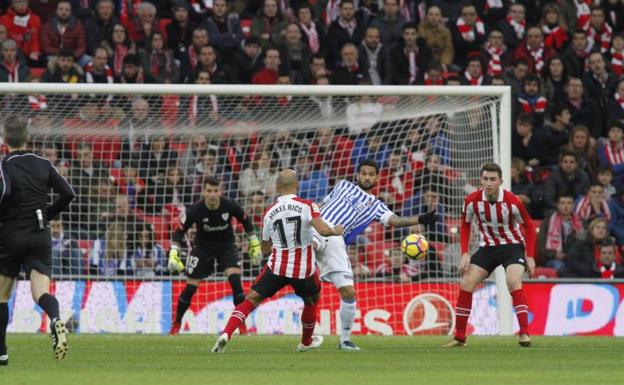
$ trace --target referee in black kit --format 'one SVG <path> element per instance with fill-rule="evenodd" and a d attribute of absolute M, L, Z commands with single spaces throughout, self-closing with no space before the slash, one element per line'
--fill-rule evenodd
<path fill-rule="evenodd" d="M 0 365 L 8 365 L 8 357 L 6 343 L 6 332 L 8 324 L 8 302 L 16 279 L 22 267 L 30 280 L 33 299 L 45 312 L 51 320 L 50 329 L 53 346 L 54 357 L 59 360 L 64 358 L 68 349 L 65 324 L 59 319 L 59 305 L 57 299 L 49 293 L 50 277 L 52 265 L 51 252 L 51 235 L 48 221 L 54 218 L 66 208 L 75 195 L 73 189 L 48 160 L 26 150 L 28 138 L 26 123 L 18 116 L 8 116 L 4 123 L 4 142 L 8 145 L 10 153 L 0 161 Z M 48 195 L 50 187 L 59 197 L 48 207 Z"/>

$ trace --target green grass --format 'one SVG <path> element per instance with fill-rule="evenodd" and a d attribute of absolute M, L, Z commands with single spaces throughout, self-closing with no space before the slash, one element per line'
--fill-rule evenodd
<path fill-rule="evenodd" d="M 53 361 L 49 337 L 41 335 L 8 335 L 10 366 L 0 368 L 0 384 L 103 384 L 110 385 L 131 384 L 142 385 L 165 384 L 272 384 L 319 384 L 379 384 L 384 385 L 417 384 L 620 384 L 624 383 L 624 339 L 584 337 L 533 338 L 533 348 L 519 348 L 514 337 L 471 337 L 466 349 L 442 349 L 438 346 L 448 339 L 440 337 L 354 337 L 363 350 L 356 353 L 336 351 L 337 337 L 328 337 L 320 351 L 298 353 L 294 350 L 299 340 L 294 336 L 246 337 L 235 336 L 223 355 L 209 353 L 215 336 L 79 335 L 70 335 L 70 351 L 65 361 Z"/>

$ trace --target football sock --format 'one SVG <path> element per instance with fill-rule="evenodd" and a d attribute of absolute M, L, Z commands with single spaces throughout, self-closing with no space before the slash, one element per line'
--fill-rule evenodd
<path fill-rule="evenodd" d="M 519 325 L 520 329 L 518 334 L 528 334 L 528 307 L 526 298 L 523 289 L 519 289 L 512 292 L 511 293 L 513 305 L 515 310 Z"/>
<path fill-rule="evenodd" d="M 228 334 L 228 338 L 230 338 L 234 332 L 245 320 L 248 315 L 255 309 L 255 305 L 248 300 L 244 300 L 243 302 L 236 306 L 231 315 L 229 319 L 223 332 Z"/>
<path fill-rule="evenodd" d="M 9 318 L 8 305 L 7 303 L 0 303 L 0 355 L 6 354 L 6 332 L 8 325 Z"/>
<path fill-rule="evenodd" d="M 241 281 L 240 274 L 231 274 L 228 278 L 228 280 L 232 290 L 233 298 L 234 305 L 236 306 L 243 302 L 245 298 L 243 289 Z"/>
<path fill-rule="evenodd" d="M 185 313 L 191 305 L 192 298 L 196 291 L 198 287 L 194 285 L 188 284 L 186 286 L 180 295 L 178 299 L 176 314 L 176 318 L 175 323 L 180 324 Z"/>
<path fill-rule="evenodd" d="M 310 305 L 305 304 L 303 310 L 301 317 L 302 329 L 302 338 L 301 342 L 305 345 L 310 345 L 312 341 L 312 335 L 315 328 L 316 322 L 316 312 L 317 306 L 316 304 Z"/>
<path fill-rule="evenodd" d="M 40 296 L 37 303 L 41 307 L 51 320 L 56 319 L 54 318 L 59 318 L 59 305 L 57 299 L 53 296 L 48 293 L 46 293 Z"/>
<path fill-rule="evenodd" d="M 472 303 L 472 292 L 465 291 L 460 289 L 456 307 L 456 323 L 455 338 L 456 340 L 464 342 L 466 338 L 466 331 L 468 319 L 470 315 Z"/>
<path fill-rule="evenodd" d="M 341 322 L 340 342 L 350 340 L 353 325 L 356 313 L 356 300 L 346 301 L 342 298 L 341 300 L 339 313 Z"/>

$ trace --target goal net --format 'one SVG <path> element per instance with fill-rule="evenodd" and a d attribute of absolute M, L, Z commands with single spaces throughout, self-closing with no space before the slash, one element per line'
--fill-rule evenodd
<path fill-rule="evenodd" d="M 0 104 L 3 119 L 13 113 L 28 120 L 32 151 L 49 159 L 74 187 L 78 196 L 58 221 L 52 221 L 54 291 L 60 301 L 63 319 L 76 332 L 127 332 L 166 333 L 171 326 L 178 297 L 185 285 L 184 276 L 167 272 L 167 254 L 172 234 L 187 206 L 200 198 L 203 179 L 212 175 L 221 181 L 223 195 L 238 201 L 260 231 L 262 213 L 275 197 L 274 183 L 279 169 L 294 168 L 300 177 L 299 196 L 320 202 L 342 178 L 354 182 L 358 162 L 373 158 L 380 166 L 379 182 L 373 191 L 398 215 L 413 216 L 435 208 L 443 219 L 435 226 L 392 229 L 373 222 L 348 247 L 356 281 L 359 310 L 354 332 L 365 334 L 448 334 L 454 326 L 454 305 L 458 289 L 459 219 L 463 197 L 478 187 L 479 169 L 484 162 L 498 161 L 509 174 L 509 90 L 505 87 L 389 87 L 132 85 L 64 85 L 60 84 L 0 84 Z M 233 307 L 231 289 L 218 265 L 215 273 L 201 284 L 183 321 L 182 333 L 216 333 L 222 330 Z M 299 333 L 302 302 L 290 291 L 283 291 L 261 305 L 247 320 L 249 331 L 266 334 Z M 476 334 L 495 334 L 505 331 L 499 313 L 496 285 L 490 280 L 476 291 L 469 332 Z M 45 318 L 32 302 L 27 281 L 21 281 L 11 300 L 11 331 L 36 331 L 45 328 Z M 325 283 L 320 304 L 318 332 L 333 335 L 339 327 L 337 290 Z M 431 244 L 427 257 L 420 261 L 408 260 L 400 252 L 400 240 L 409 233 L 423 233 Z M 234 221 L 237 247 L 246 291 L 262 266 L 249 261 L 243 227 Z M 194 237 L 192 228 L 187 235 L 184 255 L 188 255 Z"/>

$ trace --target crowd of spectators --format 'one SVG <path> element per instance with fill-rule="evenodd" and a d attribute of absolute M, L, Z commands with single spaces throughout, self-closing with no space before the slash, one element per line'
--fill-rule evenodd
<path fill-rule="evenodd" d="M 480 0 L 466 1 L 430 0 L 204 1 L 186 0 L 3 0 L 0 4 L 0 82 L 113 83 L 415 85 L 510 85 L 513 97 L 512 186 L 540 226 L 537 262 L 567 277 L 614 277 L 621 273 L 621 255 L 624 245 L 624 6 L 623 0 L 517 0 Z M 65 138 L 34 141 L 35 150 L 52 160 L 74 185 L 80 196 L 53 233 L 58 273 L 162 275 L 168 232 L 185 205 L 200 197 L 201 181 L 207 176 L 218 176 L 230 197 L 243 200 L 257 225 L 264 205 L 272 199 L 276 169 L 294 166 L 302 175 L 302 195 L 321 200 L 338 178 L 351 176 L 357 162 L 372 157 L 382 166 L 377 194 L 397 212 L 413 215 L 424 207 L 436 207 L 447 219 L 434 229 L 422 229 L 437 248 L 451 250 L 455 240 L 451 229 L 459 204 L 454 198 L 473 188 L 451 168 L 452 148 L 443 118 L 436 116 L 384 125 L 377 123 L 385 103 L 368 97 L 353 99 L 296 96 L 244 98 L 235 103 L 211 95 L 149 98 L 31 95 L 23 100 L 3 94 L 2 111 L 28 111 L 33 127 L 63 126 Z M 232 121 L 248 123 L 263 114 L 327 119 L 343 113 L 347 127 L 318 127 L 312 132 L 299 133 L 283 130 L 267 135 L 214 135 L 201 130 L 181 141 L 155 128 L 188 127 L 233 127 Z M 428 277 L 431 269 L 453 274 L 433 262 L 452 260 L 452 253 L 441 249 L 425 266 L 398 267 L 395 256 L 374 251 L 373 263 L 361 260 L 372 244 L 385 244 L 404 234 L 373 230 L 366 232 L 353 252 L 355 266 L 366 276 L 401 270 L 401 279 Z M 119 139 L 76 140 L 81 129 L 116 127 Z M 87 240 L 90 251 L 87 262 L 74 251 Z"/>

